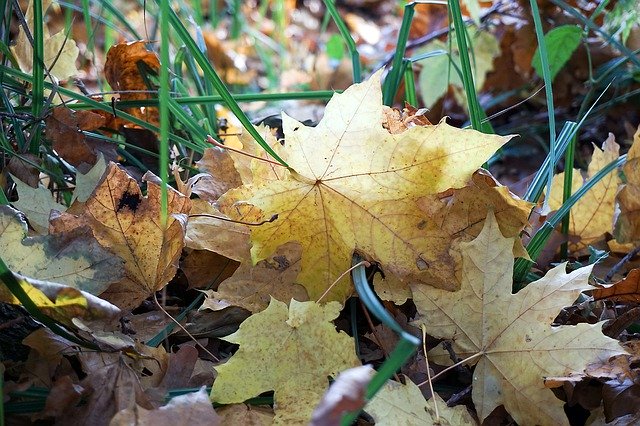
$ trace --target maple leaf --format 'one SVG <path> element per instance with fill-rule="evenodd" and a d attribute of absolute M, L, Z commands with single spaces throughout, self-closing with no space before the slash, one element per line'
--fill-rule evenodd
<path fill-rule="evenodd" d="M 341 307 L 339 303 L 331 302 L 321 306 L 314 302 L 298 302 L 292 299 L 289 307 L 283 302 L 272 299 L 269 306 L 263 311 L 250 317 L 242 323 L 238 331 L 223 339 L 240 345 L 239 349 L 225 364 L 215 367 L 218 372 L 211 394 L 213 400 L 220 403 L 238 403 L 267 391 L 273 390 L 276 410 L 275 424 L 308 424 L 314 408 L 320 400 L 328 383 L 327 377 L 335 375 L 340 371 L 360 364 L 353 350 L 353 339 L 343 332 L 337 332 L 332 322 L 338 315 Z"/>
<path fill-rule="evenodd" d="M 142 301 L 165 286 L 175 274 L 184 242 L 186 223 L 185 214 L 190 210 L 190 200 L 169 187 L 168 198 L 168 216 L 165 224 L 161 224 L 160 188 L 153 178 L 148 178 L 147 197 L 143 197 L 136 181 L 114 163 L 110 163 L 102 180 L 84 205 L 72 206 L 73 215 L 66 212 L 51 220 L 51 229 L 56 230 L 71 229 L 80 225 L 88 225 L 101 245 L 108 248 L 125 261 L 125 279 L 112 285 L 102 296 L 123 309 L 136 307 Z"/>
<path fill-rule="evenodd" d="M 50 191 L 45 187 L 40 185 L 36 188 L 31 187 L 15 177 L 11 176 L 16 185 L 16 189 L 20 198 L 12 203 L 15 207 L 21 211 L 29 218 L 29 222 L 36 232 L 40 234 L 46 234 L 49 222 L 49 218 L 52 210 L 61 211 L 65 211 L 67 207 L 55 201 Z"/>
<path fill-rule="evenodd" d="M 382 110 L 379 72 L 366 82 L 352 86 L 343 93 L 335 95 L 327 105 L 324 117 L 317 127 L 308 127 L 283 114 L 283 126 L 286 137 L 286 146 L 274 146 L 291 168 L 263 174 L 272 165 L 251 163 L 254 170 L 252 183 L 226 193 L 219 201 L 223 212 L 235 218 L 244 215 L 235 210 L 234 202 L 244 202 L 254 207 L 248 213 L 255 216 L 257 208 L 262 213 L 261 220 L 267 220 L 275 214 L 280 215 L 274 222 L 255 227 L 251 231 L 253 261 L 257 262 L 273 253 L 277 247 L 291 241 L 298 241 L 303 247 L 302 269 L 298 279 L 307 289 L 311 299 L 317 298 L 349 267 L 354 249 L 364 252 L 380 263 L 385 271 L 432 285 L 453 289 L 457 287 L 457 282 L 436 278 L 430 272 L 428 263 L 423 258 L 431 249 L 422 231 L 424 215 L 415 202 L 416 198 L 464 185 L 476 169 L 510 138 L 454 128 L 443 122 L 437 125 L 413 127 L 399 134 L 391 134 L 382 127 Z M 344 301 L 351 293 L 348 276 L 332 289 L 328 299 Z"/>
<path fill-rule="evenodd" d="M 426 401 L 419 387 L 406 377 L 406 385 L 393 381 L 388 381 L 365 407 L 365 411 L 373 417 L 376 425 L 440 425 L 445 426 L 450 425 L 454 426 L 473 425 L 477 424 L 464 406 L 448 407 L 445 401 L 436 393 L 430 400 Z M 438 417 L 435 413 L 434 403 L 438 405 Z"/>
<path fill-rule="evenodd" d="M 51 76 L 59 80 L 64 80 L 78 73 L 75 63 L 79 53 L 79 50 L 74 40 L 68 38 L 64 31 L 59 32 L 51 36 L 46 24 L 43 24 L 44 56 L 43 61 Z M 16 44 L 11 49 L 22 71 L 26 73 L 31 73 L 33 66 L 33 51 L 32 44 L 21 26 L 16 39 Z M 25 14 L 25 20 L 30 31 L 33 35 L 34 22 L 33 3 L 34 2 L 30 1 Z M 47 10 L 52 3 L 52 0 L 42 0 L 42 6 L 43 12 Z"/>
<path fill-rule="evenodd" d="M 0 206 L 0 245 L 3 249 L 2 258 L 11 270 L 28 277 L 62 284 L 97 295 L 106 289 L 111 284 L 121 279 L 123 275 L 123 261 L 105 249 L 87 232 L 87 228 L 76 228 L 64 233 L 33 237 L 27 237 L 27 226 L 23 214 L 7 206 Z"/>
<path fill-rule="evenodd" d="M 616 173 L 610 173 L 601 180 L 575 204 L 571 210 L 569 234 L 580 237 L 580 243 L 571 245 L 573 250 L 579 250 L 593 244 L 606 233 L 612 231 L 613 225 L 612 220 L 615 209 L 615 197 L 621 180 Z M 574 169 L 572 176 L 572 193 L 576 192 L 583 184 L 585 180 L 591 178 L 600 170 L 619 157 L 619 147 L 612 133 L 603 144 L 602 150 L 594 146 L 594 152 L 584 179 L 579 169 Z M 553 177 L 552 188 L 549 197 L 549 205 L 552 210 L 557 210 L 562 206 L 564 172 Z"/>
<path fill-rule="evenodd" d="M 563 402 L 544 386 L 543 377 L 558 377 L 580 372 L 589 364 L 625 352 L 617 341 L 601 334 L 602 323 L 552 327 L 551 324 L 562 308 L 574 302 L 581 291 L 589 289 L 588 280 L 593 265 L 578 269 L 567 275 L 564 271 L 566 264 L 559 265 L 515 295 L 511 294 L 513 266 L 512 248 L 514 239 L 503 237 L 491 212 L 480 235 L 470 243 L 463 243 L 463 284 L 460 290 L 452 293 L 425 286 L 412 286 L 414 301 L 421 316 L 418 322 L 426 325 L 428 333 L 436 338 L 451 339 L 454 352 L 462 359 L 472 357 L 469 362 L 477 362 L 474 372 L 472 395 L 481 422 L 499 405 L 504 406 L 518 424 L 568 424 L 563 409 Z M 433 351 L 430 359 L 442 363 L 450 358 L 444 348 Z"/>
<path fill-rule="evenodd" d="M 620 188 L 617 198 L 620 207 L 620 211 L 615 220 L 615 227 L 614 234 L 617 241 L 621 243 L 636 242 L 640 239 L 640 125 L 635 133 L 633 143 L 627 154 L 627 159 L 625 164 L 623 170 L 627 183 Z"/>

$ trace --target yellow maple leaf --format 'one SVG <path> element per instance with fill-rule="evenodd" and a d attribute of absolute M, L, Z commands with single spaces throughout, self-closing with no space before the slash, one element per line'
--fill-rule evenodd
<path fill-rule="evenodd" d="M 43 61 L 45 66 L 49 71 L 50 75 L 59 80 L 65 80 L 78 73 L 75 63 L 79 53 L 76 43 L 63 32 L 59 32 L 51 36 L 46 24 L 43 24 L 44 56 Z M 16 38 L 16 44 L 11 49 L 22 71 L 29 74 L 33 68 L 33 53 L 32 45 L 22 27 L 20 27 L 19 32 Z M 25 19 L 32 35 L 33 33 L 33 24 L 34 16 L 32 7 L 34 3 L 30 1 L 25 15 Z M 47 10 L 52 3 L 52 0 L 43 0 L 42 3 L 43 12 Z"/>
<path fill-rule="evenodd" d="M 617 199 L 620 207 L 620 211 L 615 220 L 615 229 L 614 234 L 618 242 L 623 243 L 637 242 L 640 238 L 640 125 L 634 136 L 634 141 L 627 155 L 627 159 L 625 164 L 623 170 L 627 183 L 620 189 Z"/>
<path fill-rule="evenodd" d="M 317 127 L 309 127 L 283 114 L 283 124 L 287 144 L 274 147 L 291 168 L 269 173 L 264 172 L 270 165 L 251 163 L 254 170 L 252 183 L 226 193 L 219 202 L 224 212 L 234 218 L 252 217 L 259 210 L 262 221 L 278 213 L 278 220 L 251 229 L 253 262 L 257 262 L 273 253 L 277 247 L 291 241 L 298 241 L 303 247 L 302 269 L 298 279 L 307 289 L 311 299 L 316 299 L 349 267 L 354 249 L 364 252 L 383 266 L 385 272 L 443 288 L 455 289 L 459 284 L 454 280 L 434 276 L 426 259 L 430 250 L 430 242 L 423 236 L 424 215 L 416 203 L 416 198 L 465 185 L 473 172 L 510 138 L 454 128 L 443 122 L 437 125 L 417 126 L 398 134 L 391 134 L 383 128 L 380 77 L 379 72 L 366 82 L 354 85 L 341 94 L 335 95 L 327 106 L 324 117 Z M 331 290 L 328 299 L 343 301 L 352 293 L 347 276 Z M 242 202 L 254 208 L 238 209 L 236 204 Z"/>
<path fill-rule="evenodd" d="M 406 377 L 406 385 L 393 381 L 388 381 L 365 407 L 365 411 L 373 417 L 377 426 L 413 425 L 472 426 L 478 424 L 468 412 L 465 406 L 448 407 L 445 401 L 436 393 L 430 400 L 426 401 L 419 387 Z M 438 404 L 438 417 L 435 409 L 434 404 Z"/>
<path fill-rule="evenodd" d="M 270 390 L 274 390 L 275 414 L 274 424 L 308 424 L 314 408 L 321 399 L 327 385 L 329 376 L 335 377 L 338 372 L 360 364 L 354 352 L 353 339 L 343 332 L 337 332 L 332 322 L 338 315 L 341 308 L 339 303 L 331 302 L 321 306 L 314 302 L 299 302 L 291 299 L 290 307 L 272 298 L 269 306 L 263 311 L 250 317 L 242 323 L 238 331 L 223 339 L 241 346 L 226 364 L 215 367 L 218 373 L 211 392 L 212 400 L 221 403 L 239 403 Z"/>
<path fill-rule="evenodd" d="M 160 187 L 150 178 L 147 185 L 147 197 L 143 197 L 137 182 L 114 163 L 110 163 L 103 178 L 86 203 L 71 207 L 69 211 L 52 220 L 51 227 L 55 230 L 71 229 L 82 224 L 88 225 L 101 245 L 108 248 L 125 261 L 125 279 L 110 286 L 101 296 L 123 309 L 136 307 L 142 301 L 165 286 L 175 274 L 184 242 L 186 223 L 186 215 L 190 208 L 190 200 L 181 194 L 169 188 L 168 197 L 168 217 L 165 225 L 161 223 Z"/>
<path fill-rule="evenodd" d="M 611 232 L 613 227 L 613 219 L 615 208 L 615 198 L 620 182 L 617 173 L 610 173 L 601 180 L 575 204 L 571 210 L 569 234 L 580 237 L 580 242 L 571 245 L 573 250 L 580 250 L 597 241 L 607 232 Z M 600 170 L 619 157 L 619 147 L 612 133 L 604 143 L 601 150 L 594 145 L 594 152 L 586 174 L 583 179 L 580 169 L 574 169 L 572 176 L 572 193 L 574 193 L 583 185 L 584 181 L 592 177 Z M 564 172 L 553 177 L 552 188 L 549 198 L 549 205 L 552 210 L 556 210 L 562 206 L 562 200 L 564 176 Z"/>
<path fill-rule="evenodd" d="M 475 364 L 472 397 L 481 422 L 498 406 L 503 405 L 518 424 L 568 424 L 563 408 L 564 403 L 555 397 L 551 390 L 545 388 L 543 379 L 550 376 L 559 377 L 581 373 L 587 365 L 625 352 L 617 341 L 601 334 L 602 323 L 552 327 L 551 324 L 562 308 L 574 302 L 581 291 L 589 289 L 588 279 L 593 265 L 565 274 L 566 263 L 552 269 L 541 279 L 532 283 L 515 295 L 511 294 L 513 266 L 513 238 L 504 238 L 491 212 L 480 235 L 471 242 L 463 244 L 463 284 L 460 290 L 452 293 L 424 286 L 412 286 L 415 302 L 421 317 L 417 322 L 425 324 L 428 333 L 434 337 L 451 340 L 453 350 L 460 359 L 470 358 L 469 363 Z M 440 363 L 450 362 L 448 353 L 440 347 L 431 352 L 430 359 Z"/>

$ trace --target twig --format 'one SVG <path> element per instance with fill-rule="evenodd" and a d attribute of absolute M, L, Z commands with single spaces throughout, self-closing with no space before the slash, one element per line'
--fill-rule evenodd
<path fill-rule="evenodd" d="M 223 217 L 214 215 L 206 214 L 192 214 L 188 216 L 189 218 L 194 217 L 208 217 L 220 220 L 225 221 L 241 224 L 248 226 L 259 226 L 264 224 L 273 222 L 278 219 L 278 214 L 274 214 L 270 219 L 259 222 L 246 222 Z"/>
<path fill-rule="evenodd" d="M 604 279 L 607 282 L 609 282 L 617 272 L 621 269 L 623 265 L 629 261 L 639 253 L 640 253 L 640 246 L 637 246 L 623 257 L 619 262 L 615 264 L 607 274 Z"/>
<path fill-rule="evenodd" d="M 433 387 L 433 381 L 431 375 L 428 357 L 428 353 L 426 347 L 426 339 L 427 335 L 426 330 L 426 324 L 421 324 L 420 328 L 422 332 L 422 347 L 425 358 L 426 369 L 427 375 L 427 380 L 429 384 L 431 395 L 431 399 L 433 402 L 436 416 L 435 423 L 439 423 L 439 412 L 437 402 L 434 396 L 435 395 Z"/>
<path fill-rule="evenodd" d="M 344 276 L 348 274 L 354 269 L 360 266 L 364 265 L 365 267 L 369 267 L 370 263 L 366 261 L 363 260 L 350 268 L 341 274 L 327 289 L 317 300 L 316 303 L 320 303 L 320 302 L 330 291 Z"/>

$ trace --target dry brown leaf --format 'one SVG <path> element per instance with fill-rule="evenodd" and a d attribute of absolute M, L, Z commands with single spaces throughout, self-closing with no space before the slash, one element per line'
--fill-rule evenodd
<path fill-rule="evenodd" d="M 544 384 L 544 377 L 563 377 L 581 374 L 587 365 L 625 352 L 618 341 L 604 336 L 601 331 L 603 323 L 571 326 L 550 326 L 562 308 L 573 303 L 581 292 L 590 288 L 588 281 L 592 266 L 583 267 L 569 274 L 565 273 L 566 264 L 562 264 L 548 272 L 544 278 L 532 283 L 515 295 L 511 294 L 513 267 L 513 238 L 504 238 L 491 212 L 480 235 L 471 242 L 461 244 L 463 256 L 463 284 L 460 290 L 452 293 L 425 286 L 412 286 L 414 300 L 420 314 L 419 323 L 425 324 L 428 334 L 434 337 L 451 340 L 456 356 L 476 365 L 473 381 L 472 397 L 481 422 L 497 407 L 503 405 L 519 424 L 568 424 L 562 403 Z M 439 363 L 451 363 L 449 352 L 439 347 L 431 351 L 430 360 Z"/>
<path fill-rule="evenodd" d="M 229 425 L 263 426 L 270 426 L 273 424 L 274 412 L 270 407 L 250 406 L 243 404 L 230 404 L 217 409 L 217 412 L 222 420 L 222 424 Z"/>
<path fill-rule="evenodd" d="M 222 424 L 221 419 L 214 411 L 204 386 L 198 391 L 185 394 L 173 398 L 167 404 L 157 409 L 149 410 L 136 404 L 133 408 L 127 408 L 117 413 L 110 422 L 110 426 L 173 426 L 178 425 L 201 426 L 216 426 Z"/>
<path fill-rule="evenodd" d="M 69 163 L 75 166 L 85 163 L 91 165 L 96 164 L 98 153 L 102 153 L 106 161 L 114 161 L 117 157 L 115 144 L 87 136 L 83 131 L 94 131 L 104 126 L 106 121 L 103 116 L 87 110 L 74 111 L 64 106 L 60 106 L 53 109 L 51 114 L 45 119 L 46 136 L 51 141 L 56 152 Z"/>
<path fill-rule="evenodd" d="M 617 302 L 640 303 L 640 269 L 632 269 L 624 279 L 611 285 L 593 290 L 592 294 L 595 300 L 607 299 Z"/>
<path fill-rule="evenodd" d="M 128 43 L 121 43 L 111 47 L 107 53 L 104 69 L 105 77 L 113 89 L 120 92 L 120 100 L 144 100 L 156 98 L 156 93 L 147 93 L 154 88 L 148 87 L 141 73 L 140 68 L 145 68 L 152 74 L 158 74 L 160 67 L 159 59 L 154 52 L 147 50 L 143 41 L 136 41 Z M 159 115 L 157 107 L 140 107 L 138 108 L 130 108 L 126 111 L 134 116 L 159 127 Z"/>
<path fill-rule="evenodd" d="M 175 274 L 184 242 L 186 215 L 190 209 L 190 200 L 169 187 L 168 196 L 168 216 L 164 225 L 161 221 L 160 187 L 151 180 L 147 185 L 147 196 L 143 197 L 136 181 L 129 176 L 114 163 L 110 163 L 104 177 L 90 198 L 75 213 L 80 215 L 64 213 L 52 221 L 52 230 L 73 228 L 81 224 L 88 225 L 101 245 L 108 248 L 125 261 L 125 280 L 110 286 L 102 296 L 123 309 L 133 308 L 156 291 L 164 287 Z"/>
<path fill-rule="evenodd" d="M 255 266 L 245 261 L 232 276 L 221 283 L 217 291 L 205 291 L 207 297 L 200 309 L 220 310 L 230 306 L 238 306 L 255 313 L 264 310 L 269 304 L 271 297 L 283 302 L 287 303 L 292 299 L 305 302 L 308 298 L 305 288 L 294 282 L 300 270 L 301 246 L 295 243 L 289 243 L 278 248 L 272 256 L 259 262 Z"/>
<path fill-rule="evenodd" d="M 640 125 L 634 136 L 633 144 L 627 154 L 627 159 L 625 164 L 623 170 L 627 183 L 623 185 L 617 195 L 620 211 L 615 220 L 615 229 L 614 234 L 618 242 L 623 243 L 637 242 L 640 238 Z"/>
<path fill-rule="evenodd" d="M 240 263 L 211 251 L 205 250 L 193 250 L 180 260 L 180 268 L 185 275 L 189 283 L 189 289 L 198 288 L 217 288 L 220 283 L 231 276 L 237 269 L 240 265 Z"/>

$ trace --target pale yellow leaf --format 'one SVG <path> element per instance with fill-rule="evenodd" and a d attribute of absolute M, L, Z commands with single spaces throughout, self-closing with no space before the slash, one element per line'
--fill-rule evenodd
<path fill-rule="evenodd" d="M 625 164 L 623 170 L 627 183 L 621 187 L 617 197 L 620 209 L 620 211 L 615 220 L 615 230 L 614 234 L 618 242 L 623 243 L 628 243 L 632 242 L 637 243 L 640 238 L 640 125 L 634 136 L 633 144 L 627 154 L 627 159 Z"/>
<path fill-rule="evenodd" d="M 453 293 L 425 286 L 411 286 L 420 317 L 416 322 L 425 324 L 428 333 L 434 337 L 450 340 L 456 356 L 462 359 L 472 357 L 468 362 L 475 365 L 472 396 L 479 418 L 483 420 L 497 407 L 502 404 L 518 424 L 568 424 L 563 408 L 563 402 L 544 386 L 544 377 L 562 377 L 581 373 L 587 365 L 625 352 L 617 341 L 605 336 L 601 332 L 602 323 L 551 327 L 552 323 L 562 308 L 573 303 L 581 292 L 590 288 L 588 280 L 593 265 L 575 270 L 569 274 L 565 273 L 566 264 L 561 264 L 547 273 L 545 277 L 532 283 L 515 295 L 511 294 L 513 267 L 513 238 L 504 238 L 492 213 L 490 214 L 480 235 L 471 242 L 462 244 L 463 266 L 463 283 L 461 289 Z M 429 359 L 438 363 L 450 363 L 449 354 L 442 350 L 433 350 Z"/>

